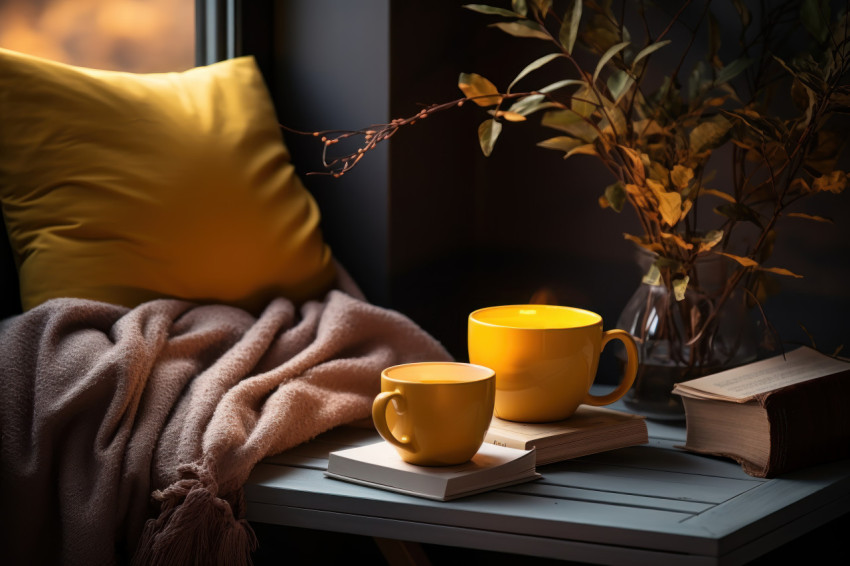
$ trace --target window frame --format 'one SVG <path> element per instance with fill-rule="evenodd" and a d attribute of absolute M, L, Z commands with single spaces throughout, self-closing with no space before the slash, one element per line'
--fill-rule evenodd
<path fill-rule="evenodd" d="M 240 27 L 236 17 L 240 12 L 241 0 L 195 0 L 195 27 L 196 31 L 195 46 L 195 60 L 198 67 L 236 56 L 239 45 L 238 37 Z"/>

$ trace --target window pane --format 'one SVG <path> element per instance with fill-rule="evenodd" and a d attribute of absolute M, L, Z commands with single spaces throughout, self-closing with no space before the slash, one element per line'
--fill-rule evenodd
<path fill-rule="evenodd" d="M 183 70 L 194 66 L 194 0 L 0 0 L 0 47 L 27 53 L 76 65 L 96 68 L 137 72 L 158 72 Z"/>

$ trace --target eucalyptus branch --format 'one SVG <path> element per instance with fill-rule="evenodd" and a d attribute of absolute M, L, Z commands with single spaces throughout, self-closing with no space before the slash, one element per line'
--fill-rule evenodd
<path fill-rule="evenodd" d="M 431 104 L 421 109 L 413 115 L 403 118 L 394 119 L 388 123 L 374 124 L 366 128 L 354 130 L 324 130 L 307 132 L 294 129 L 281 124 L 282 128 L 294 134 L 319 138 L 323 145 L 322 156 L 322 163 L 325 171 L 306 172 L 307 175 L 328 175 L 339 177 L 353 168 L 367 152 L 373 150 L 380 143 L 389 139 L 397 133 L 402 127 L 409 126 L 434 114 L 455 108 L 460 108 L 468 101 L 487 98 L 494 95 L 479 95 L 481 96 L 463 97 L 448 102 Z M 329 149 L 349 138 L 362 138 L 362 142 L 355 150 L 331 159 L 327 158 Z M 504 100 L 522 98 L 527 96 L 542 94 L 536 91 L 519 93 L 506 93 L 498 95 Z"/>

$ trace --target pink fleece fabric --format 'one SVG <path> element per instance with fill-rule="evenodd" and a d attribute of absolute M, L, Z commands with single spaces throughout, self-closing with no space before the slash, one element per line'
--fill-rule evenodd
<path fill-rule="evenodd" d="M 308 302 L 298 309 L 285 298 L 273 300 L 258 318 L 236 308 L 163 299 L 132 308 L 78 299 L 55 299 L 0 324 L 0 365 L 3 387 L 0 397 L 0 500 L 2 507 L 0 554 L 3 563 L 120 564 L 248 563 L 255 542 L 249 525 L 243 520 L 242 487 L 257 461 L 304 442 L 336 426 L 369 417 L 372 399 L 380 390 L 380 370 L 401 362 L 452 359 L 440 343 L 402 314 L 372 305 L 349 293 L 334 289 L 321 301 Z"/>

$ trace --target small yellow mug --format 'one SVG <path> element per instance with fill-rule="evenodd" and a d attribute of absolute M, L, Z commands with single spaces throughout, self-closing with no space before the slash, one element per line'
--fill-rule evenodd
<path fill-rule="evenodd" d="M 562 420 L 572 415 L 581 403 L 597 406 L 610 404 L 621 398 L 633 384 L 637 372 L 638 352 L 633 337 L 624 330 L 602 330 L 602 316 L 590 311 L 564 306 L 526 304 L 488 307 L 471 312 L 468 319 L 468 349 L 470 362 L 492 368 L 496 371 L 495 415 L 502 419 L 523 422 L 544 422 Z M 627 362 L 623 378 L 615 390 L 604 396 L 590 395 L 590 389 L 596 375 L 600 352 L 610 340 L 620 340 L 626 348 Z"/>
<path fill-rule="evenodd" d="M 381 377 L 381 393 L 373 400 L 372 411 L 373 422 L 380 435 L 388 442 L 394 445 L 403 460 L 409 463 L 426 466 L 456 465 L 470 460 L 480 449 L 493 414 L 495 395 L 495 375 L 492 369 L 477 365 L 458 362 L 420 362 L 392 366 L 383 371 Z"/>

